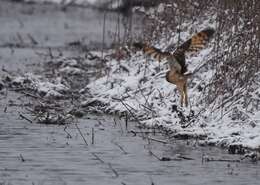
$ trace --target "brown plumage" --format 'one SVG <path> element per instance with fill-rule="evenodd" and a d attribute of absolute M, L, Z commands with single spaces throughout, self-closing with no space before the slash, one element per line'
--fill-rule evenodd
<path fill-rule="evenodd" d="M 163 52 L 159 49 L 152 46 L 149 46 L 143 43 L 134 43 L 133 46 L 138 49 L 143 51 L 145 54 L 154 58 L 160 62 L 164 59 L 166 59 L 169 65 L 170 70 L 166 73 L 166 80 L 171 83 L 175 84 L 180 93 L 181 97 L 181 104 L 182 106 L 184 102 L 186 107 L 187 106 L 188 106 L 187 83 L 187 79 L 192 75 L 190 74 L 184 74 L 188 71 L 185 59 L 185 53 L 188 52 L 196 52 L 204 48 L 207 43 L 212 36 L 214 34 L 215 30 L 211 28 L 207 28 L 194 35 L 189 39 L 182 44 L 175 50 L 173 54 L 169 52 Z"/>

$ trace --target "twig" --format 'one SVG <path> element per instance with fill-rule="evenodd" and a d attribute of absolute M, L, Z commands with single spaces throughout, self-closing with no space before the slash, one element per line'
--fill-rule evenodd
<path fill-rule="evenodd" d="M 154 154 L 153 152 L 149 150 L 149 154 L 151 155 L 160 161 L 161 161 L 161 158 Z"/>
<path fill-rule="evenodd" d="M 21 153 L 19 156 L 19 157 L 22 162 L 25 162 L 25 160 L 23 156 L 22 155 Z"/>
<path fill-rule="evenodd" d="M 98 160 L 102 163 L 105 164 L 105 161 L 100 158 L 100 157 L 95 154 L 97 153 L 92 152 L 91 154 Z"/>
<path fill-rule="evenodd" d="M 120 176 L 119 175 L 117 171 L 112 167 L 111 163 L 107 163 L 98 156 L 97 155 L 96 153 L 92 152 L 91 154 L 98 160 L 103 164 L 107 164 L 108 166 L 115 175 L 116 178 Z"/>
<path fill-rule="evenodd" d="M 85 138 L 77 124 L 76 122 L 75 125 L 80 134 L 86 145 L 87 147 L 88 145 L 88 144 Z"/>
<path fill-rule="evenodd" d="M 159 142 L 164 144 L 168 144 L 168 142 L 163 140 L 156 139 L 154 138 L 148 137 L 148 139 L 154 141 Z"/>
<path fill-rule="evenodd" d="M 50 46 L 48 49 L 49 54 L 48 52 L 50 58 L 53 59 L 54 57 L 52 52 L 52 48 Z"/>
<path fill-rule="evenodd" d="M 104 50 L 105 38 L 106 24 L 106 11 L 104 11 L 103 23 L 102 38 L 102 47 L 101 54 L 101 58 L 104 59 Z"/>
<path fill-rule="evenodd" d="M 191 76 L 192 74 L 192 76 L 196 73 L 203 67 L 209 63 L 211 61 L 207 61 L 202 64 L 197 66 L 196 67 L 190 74 Z"/>
<path fill-rule="evenodd" d="M 122 133 L 123 133 L 123 129 L 120 121 L 119 120 L 119 124 L 121 132 Z M 114 118 L 113 119 L 116 126 L 117 124 L 116 119 Z"/>
<path fill-rule="evenodd" d="M 131 130 L 127 132 L 129 133 L 133 133 L 135 137 L 137 134 L 143 133 L 144 134 L 151 134 L 155 135 L 156 133 L 160 134 L 162 132 L 156 132 L 155 129 L 152 131 L 139 131 Z"/>
<path fill-rule="evenodd" d="M 128 152 L 126 152 L 124 148 L 116 142 L 112 141 L 112 143 L 118 147 L 124 154 L 128 154 Z"/>
<path fill-rule="evenodd" d="M 24 45 L 24 41 L 20 33 L 18 33 L 16 34 L 18 39 L 20 43 L 18 44 L 23 45 Z"/>
<path fill-rule="evenodd" d="M 189 160 L 195 160 L 192 158 L 180 155 L 178 155 L 179 160 L 180 159 Z"/>
<path fill-rule="evenodd" d="M 132 130 L 128 132 L 135 134 L 134 135 L 135 137 L 137 134 L 137 132 L 136 132 Z"/>
<path fill-rule="evenodd" d="M 23 91 L 21 91 L 21 93 L 27 96 L 29 96 L 33 98 L 38 99 L 45 100 L 41 97 L 36 95 Z"/>
<path fill-rule="evenodd" d="M 92 133 L 91 131 L 92 135 L 91 133 L 92 137 L 91 136 L 92 140 L 91 138 L 91 144 L 94 145 L 95 134 L 94 136 L 95 132 L 94 134 L 94 128 L 92 128 Z"/>
<path fill-rule="evenodd" d="M 130 105 L 125 104 L 122 100 L 118 99 L 115 100 L 119 100 L 128 111 L 135 120 L 139 125 L 143 125 L 142 124 L 140 121 L 135 115 L 129 108 L 128 106 Z M 142 136 L 143 140 L 145 137 L 145 136 L 143 133 Z"/>
<path fill-rule="evenodd" d="M 242 162 L 239 160 L 225 159 L 215 159 L 211 158 L 211 159 L 208 158 L 203 161 L 210 162 Z"/>
<path fill-rule="evenodd" d="M 34 122 L 20 113 L 19 116 L 23 119 L 31 123 L 32 123 Z"/>
<path fill-rule="evenodd" d="M 33 36 L 29 33 L 27 35 L 29 39 L 30 39 L 32 44 L 35 45 L 39 44 L 38 43 Z"/>
<path fill-rule="evenodd" d="M 127 131 L 128 129 L 128 115 L 129 114 L 125 113 L 125 127 Z"/>
<path fill-rule="evenodd" d="M 109 168 L 110 168 L 115 175 L 116 178 L 120 177 L 119 176 L 118 172 L 112 167 L 111 163 L 108 163 Z"/>
<path fill-rule="evenodd" d="M 148 104 L 149 106 L 148 98 L 144 95 L 142 90 L 140 90 L 140 93 L 143 97 L 145 100 L 145 105 Z M 138 88 L 140 89 L 140 87 Z"/>
<path fill-rule="evenodd" d="M 4 111 L 5 114 L 7 111 L 7 106 L 5 106 Z"/>
<path fill-rule="evenodd" d="M 205 112 L 206 108 L 204 108 L 200 110 L 196 115 L 192 117 L 192 119 L 187 122 L 189 123 L 185 123 L 187 124 L 181 126 L 182 128 L 186 128 L 189 127 L 193 122 L 194 124 L 194 122 L 203 112 L 204 110 Z"/>
<path fill-rule="evenodd" d="M 156 111 L 151 108 L 146 106 L 142 104 L 139 105 L 141 106 L 148 110 L 154 114 L 156 114 Z"/>
<path fill-rule="evenodd" d="M 211 111 L 213 112 L 218 109 L 226 105 L 227 103 L 233 101 L 231 102 L 237 101 L 238 98 L 239 99 L 242 94 L 246 89 L 245 90 L 246 86 L 245 86 L 241 88 L 239 92 L 230 97 L 229 97 L 218 106 Z M 237 99 L 233 100 L 233 98 L 237 98 Z"/>
<path fill-rule="evenodd" d="M 67 134 L 67 138 L 71 139 L 72 138 L 71 134 L 67 131 L 67 126 L 64 127 L 64 132 L 68 133 Z"/>
<path fill-rule="evenodd" d="M 160 161 L 174 161 L 172 160 L 176 161 L 180 161 L 182 159 L 174 159 L 167 157 L 159 157 L 156 155 L 150 150 L 149 151 L 150 156 L 151 155 Z"/>

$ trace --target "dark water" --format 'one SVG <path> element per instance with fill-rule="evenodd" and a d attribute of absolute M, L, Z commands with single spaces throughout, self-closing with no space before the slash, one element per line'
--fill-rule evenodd
<path fill-rule="evenodd" d="M 83 119 L 78 121 L 78 126 L 88 144 L 88 147 L 74 124 L 69 125 L 64 132 L 65 126 L 51 126 L 36 124 L 32 124 L 20 119 L 17 112 L 17 108 L 10 108 L 9 106 L 7 113 L 0 113 L 0 184 L 24 185 L 27 184 L 53 185 L 62 184 L 81 185 L 88 184 L 92 185 L 99 184 L 113 185 L 122 183 L 135 185 L 136 184 L 144 185 L 151 184 L 178 184 L 176 185 L 191 184 L 197 185 L 206 184 L 232 184 L 236 185 L 249 184 L 259 184 L 260 177 L 259 165 L 247 161 L 239 162 L 202 162 L 202 156 L 207 155 L 211 157 L 223 159 L 239 159 L 240 156 L 231 156 L 219 149 L 207 147 L 202 148 L 197 146 L 193 140 L 188 144 L 182 141 L 175 141 L 170 144 L 164 144 L 157 142 L 152 142 L 148 144 L 147 140 L 143 140 L 141 136 L 136 136 L 132 133 L 127 132 L 124 126 L 124 121 L 116 120 L 117 124 L 115 125 L 114 118 L 106 116 L 89 116 L 89 119 Z M 151 151 L 158 157 L 169 157 L 173 159 L 181 155 L 194 160 L 160 161 L 148 152 Z M 165 140 L 161 135 L 157 134 L 148 136 L 150 137 Z M 139 131 L 133 124 L 127 129 Z M 94 129 L 94 143 L 92 146 L 92 129 Z M 13 100 L 15 96 L 10 96 Z M 4 100 L 0 104 L 4 105 Z"/>
<path fill-rule="evenodd" d="M 18 116 L 21 113 L 32 119 L 22 107 L 8 106 L 5 113 L 5 107 L 11 102 L 20 103 L 19 94 L 9 92 L 0 96 L 0 134 L 0 185 L 97 185 L 101 184 L 108 185 L 124 184 L 131 185 L 158 185 L 212 185 L 216 184 L 231 185 L 258 185 L 260 180 L 260 165 L 249 161 L 235 162 L 203 162 L 203 156 L 213 157 L 217 159 L 238 159 L 242 156 L 228 155 L 225 151 L 211 147 L 198 147 L 195 141 L 181 141 L 173 140 L 170 145 L 152 141 L 149 144 L 147 140 L 126 131 L 124 122 L 115 117 L 86 115 L 87 118 L 79 120 L 77 124 L 88 144 L 86 145 L 75 124 L 68 125 L 65 130 L 65 126 L 41 125 L 23 120 Z M 86 38 L 85 43 L 96 42 L 101 42 L 103 14 L 95 10 L 78 8 L 69 8 L 65 11 L 54 5 L 32 5 L 16 4 L 4 1 L 0 5 L 0 44 L 2 45 L 8 42 L 21 42 L 17 36 L 18 32 L 23 41 L 30 44 L 30 39 L 26 36 L 30 34 L 36 39 L 40 46 L 48 46 L 54 48 L 79 39 Z M 44 62 L 44 58 L 37 54 L 37 52 L 47 52 L 45 48 L 17 48 L 1 47 L 0 52 L 0 65 L 10 70 L 31 71 L 38 68 L 37 63 Z M 164 157 L 176 159 L 181 155 L 193 160 L 185 160 L 160 161 L 155 156 L 151 155 L 150 151 L 159 158 Z M 79 55 L 78 51 L 63 48 L 63 53 L 68 56 Z M 110 18 L 108 24 L 112 30 L 117 23 L 117 19 Z M 128 126 L 128 130 L 140 131 L 133 122 Z M 164 140 L 167 140 L 159 134 L 152 134 L 148 137 Z M 91 144 L 92 130 L 94 128 L 94 145 Z M 110 15 L 115 18 L 118 14 Z"/>

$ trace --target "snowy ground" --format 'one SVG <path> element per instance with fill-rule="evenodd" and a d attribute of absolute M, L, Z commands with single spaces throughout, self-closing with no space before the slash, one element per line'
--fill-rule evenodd
<path fill-rule="evenodd" d="M 117 61 L 110 61 L 109 65 L 113 67 L 110 74 L 88 85 L 95 98 L 103 102 L 109 104 L 107 108 L 108 112 L 121 112 L 128 111 L 126 106 L 122 104 L 121 100 L 132 109 L 133 112 L 142 119 L 142 122 L 150 126 L 157 125 L 161 125 L 178 133 L 183 133 L 188 134 L 194 137 L 201 135 L 207 136 L 206 142 L 219 144 L 221 145 L 240 144 L 250 148 L 258 148 L 260 144 L 260 140 L 259 112 L 256 112 L 251 115 L 252 123 L 249 121 L 238 124 L 232 121 L 230 114 L 221 116 L 221 110 L 210 107 L 206 110 L 200 107 L 199 103 L 203 102 L 203 94 L 198 90 L 198 86 L 203 83 L 207 83 L 210 79 L 210 76 L 214 71 L 204 71 L 189 83 L 189 94 L 190 106 L 188 109 L 179 107 L 179 96 L 175 87 L 165 80 L 165 67 L 152 60 L 144 58 L 140 52 L 127 61 L 122 61 L 119 63 L 129 70 L 127 72 L 120 69 Z M 211 49 L 207 48 L 198 56 L 191 58 L 192 62 L 190 66 L 195 65 L 189 69 L 193 69 L 201 65 L 201 61 L 207 61 Z M 178 115 L 180 111 L 187 116 L 197 113 L 199 117 L 193 120 L 187 120 L 183 122 L 182 118 Z M 173 106 L 178 106 L 178 111 L 173 111 Z M 183 128 L 188 124 L 187 128 Z M 207 118 L 203 119 L 204 115 Z"/>
<path fill-rule="evenodd" d="M 179 96 L 175 86 L 168 83 L 165 79 L 165 73 L 167 70 L 167 66 L 144 56 L 141 52 L 134 54 L 128 59 L 119 61 L 113 60 L 109 61 L 108 66 L 112 67 L 109 74 L 89 84 L 87 87 L 93 95 L 94 99 L 101 101 L 107 105 L 104 111 L 112 113 L 117 112 L 132 112 L 143 123 L 149 126 L 160 125 L 173 131 L 179 134 L 190 135 L 190 137 L 205 137 L 204 143 L 213 144 L 227 147 L 236 145 L 251 149 L 258 149 L 260 146 L 260 112 L 257 110 L 247 110 L 243 109 L 242 105 L 233 105 L 233 100 L 226 104 L 223 109 L 221 100 L 206 106 L 205 94 L 207 85 L 211 83 L 212 79 L 217 70 L 208 65 L 214 57 L 213 49 L 214 38 L 212 43 L 198 54 L 190 56 L 187 58 L 190 72 L 200 69 L 189 82 L 189 86 L 188 90 L 190 105 L 187 109 L 179 107 Z M 209 15 L 204 17 L 196 22 L 186 22 L 181 26 L 185 31 L 180 34 L 176 33 L 172 33 L 173 37 L 170 41 L 163 38 L 159 40 L 156 46 L 163 49 L 173 43 L 177 43 L 178 36 L 184 41 L 197 31 L 201 30 L 208 27 L 216 28 L 216 17 L 212 11 Z M 246 93 L 242 89 L 238 89 L 233 96 L 225 97 L 225 102 L 242 93 Z M 254 91 L 250 95 L 259 99 L 259 88 L 256 84 Z M 241 120 L 234 118 L 237 114 L 237 110 L 243 115 Z M 158 7 L 154 12 L 161 11 Z"/>

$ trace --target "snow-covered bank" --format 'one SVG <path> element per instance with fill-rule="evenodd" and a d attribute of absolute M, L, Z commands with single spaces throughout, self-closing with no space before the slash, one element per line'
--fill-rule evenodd
<path fill-rule="evenodd" d="M 42 76 L 37 75 L 29 73 L 27 73 L 23 76 L 20 76 L 14 77 L 11 79 L 10 80 L 10 87 L 17 88 L 21 87 L 27 90 L 34 91 L 38 93 L 40 97 L 53 97 L 60 98 L 64 96 L 62 95 L 67 93 L 66 92 L 70 89 L 61 83 L 61 78 L 58 78 L 51 82 L 49 80 L 42 78 Z"/>
<path fill-rule="evenodd" d="M 148 126 L 160 125 L 173 131 L 177 134 L 191 135 L 189 137 L 206 136 L 205 143 L 226 146 L 242 146 L 246 148 L 257 149 L 260 147 L 260 123 L 259 96 L 260 92 L 259 83 L 254 81 L 250 85 L 250 90 L 245 88 L 240 82 L 240 78 L 235 78 L 227 76 L 225 80 L 218 82 L 225 88 L 224 83 L 234 83 L 234 90 L 223 89 L 222 94 L 217 94 L 221 88 L 212 87 L 212 84 L 216 83 L 224 77 L 218 75 L 222 72 L 222 67 L 228 65 L 229 57 L 228 53 L 233 47 L 229 40 L 240 31 L 244 29 L 245 24 L 240 24 L 238 28 L 229 27 L 225 30 L 219 31 L 219 14 L 212 10 L 194 20 L 186 21 L 179 25 L 183 32 L 171 32 L 172 38 L 162 37 L 156 41 L 156 46 L 160 48 L 169 48 L 172 43 L 178 43 L 179 39 L 183 41 L 190 37 L 194 33 L 206 27 L 213 27 L 217 29 L 217 33 L 211 44 L 199 53 L 195 55 L 188 56 L 187 62 L 189 66 L 189 71 L 197 71 L 194 76 L 189 82 L 188 91 L 190 104 L 189 108 L 181 108 L 179 104 L 179 96 L 175 86 L 168 83 L 165 79 L 165 74 L 168 65 L 160 64 L 155 60 L 145 57 L 140 51 L 128 59 L 119 61 L 111 60 L 107 64 L 111 69 L 109 74 L 93 82 L 87 86 L 94 98 L 92 98 L 104 103 L 103 111 L 113 113 L 127 112 Z M 223 47 L 216 50 L 216 45 L 217 39 L 221 39 L 221 44 Z M 152 16 L 155 20 L 158 12 L 155 10 Z M 255 73 L 255 79 L 259 79 L 259 73 Z M 252 97 L 250 102 L 245 99 Z M 243 69 L 239 75 L 243 76 Z M 230 71 L 227 75 L 234 75 Z M 230 14 L 226 10 L 225 14 Z"/>
<path fill-rule="evenodd" d="M 178 134 L 187 134 L 194 138 L 202 135 L 207 136 L 206 143 L 220 144 L 224 146 L 234 144 L 241 144 L 246 147 L 253 148 L 258 148 L 260 145 L 260 111 L 250 113 L 242 109 L 248 117 L 244 120 L 236 120 L 231 116 L 235 114 L 232 105 L 227 109 L 215 106 L 213 104 L 208 107 L 203 103 L 205 95 L 201 88 L 201 84 L 208 84 L 214 71 L 210 70 L 202 72 L 189 82 L 189 99 L 191 104 L 189 108 L 181 108 L 179 102 L 179 96 L 177 90 L 174 85 L 168 83 L 165 79 L 166 66 L 158 64 L 158 63 L 149 59 L 147 60 L 142 56 L 136 55 L 127 61 L 120 61 L 120 66 L 118 61 L 113 60 L 108 63 L 112 69 L 109 75 L 103 77 L 93 82 L 87 86 L 95 100 L 102 102 L 106 106 L 103 111 L 111 113 L 120 113 L 132 111 L 141 121 L 149 126 L 161 125 L 172 130 Z M 198 63 L 209 56 L 211 49 L 207 49 L 199 56 L 194 58 L 194 64 Z M 260 92 L 259 88 L 254 93 Z"/>

